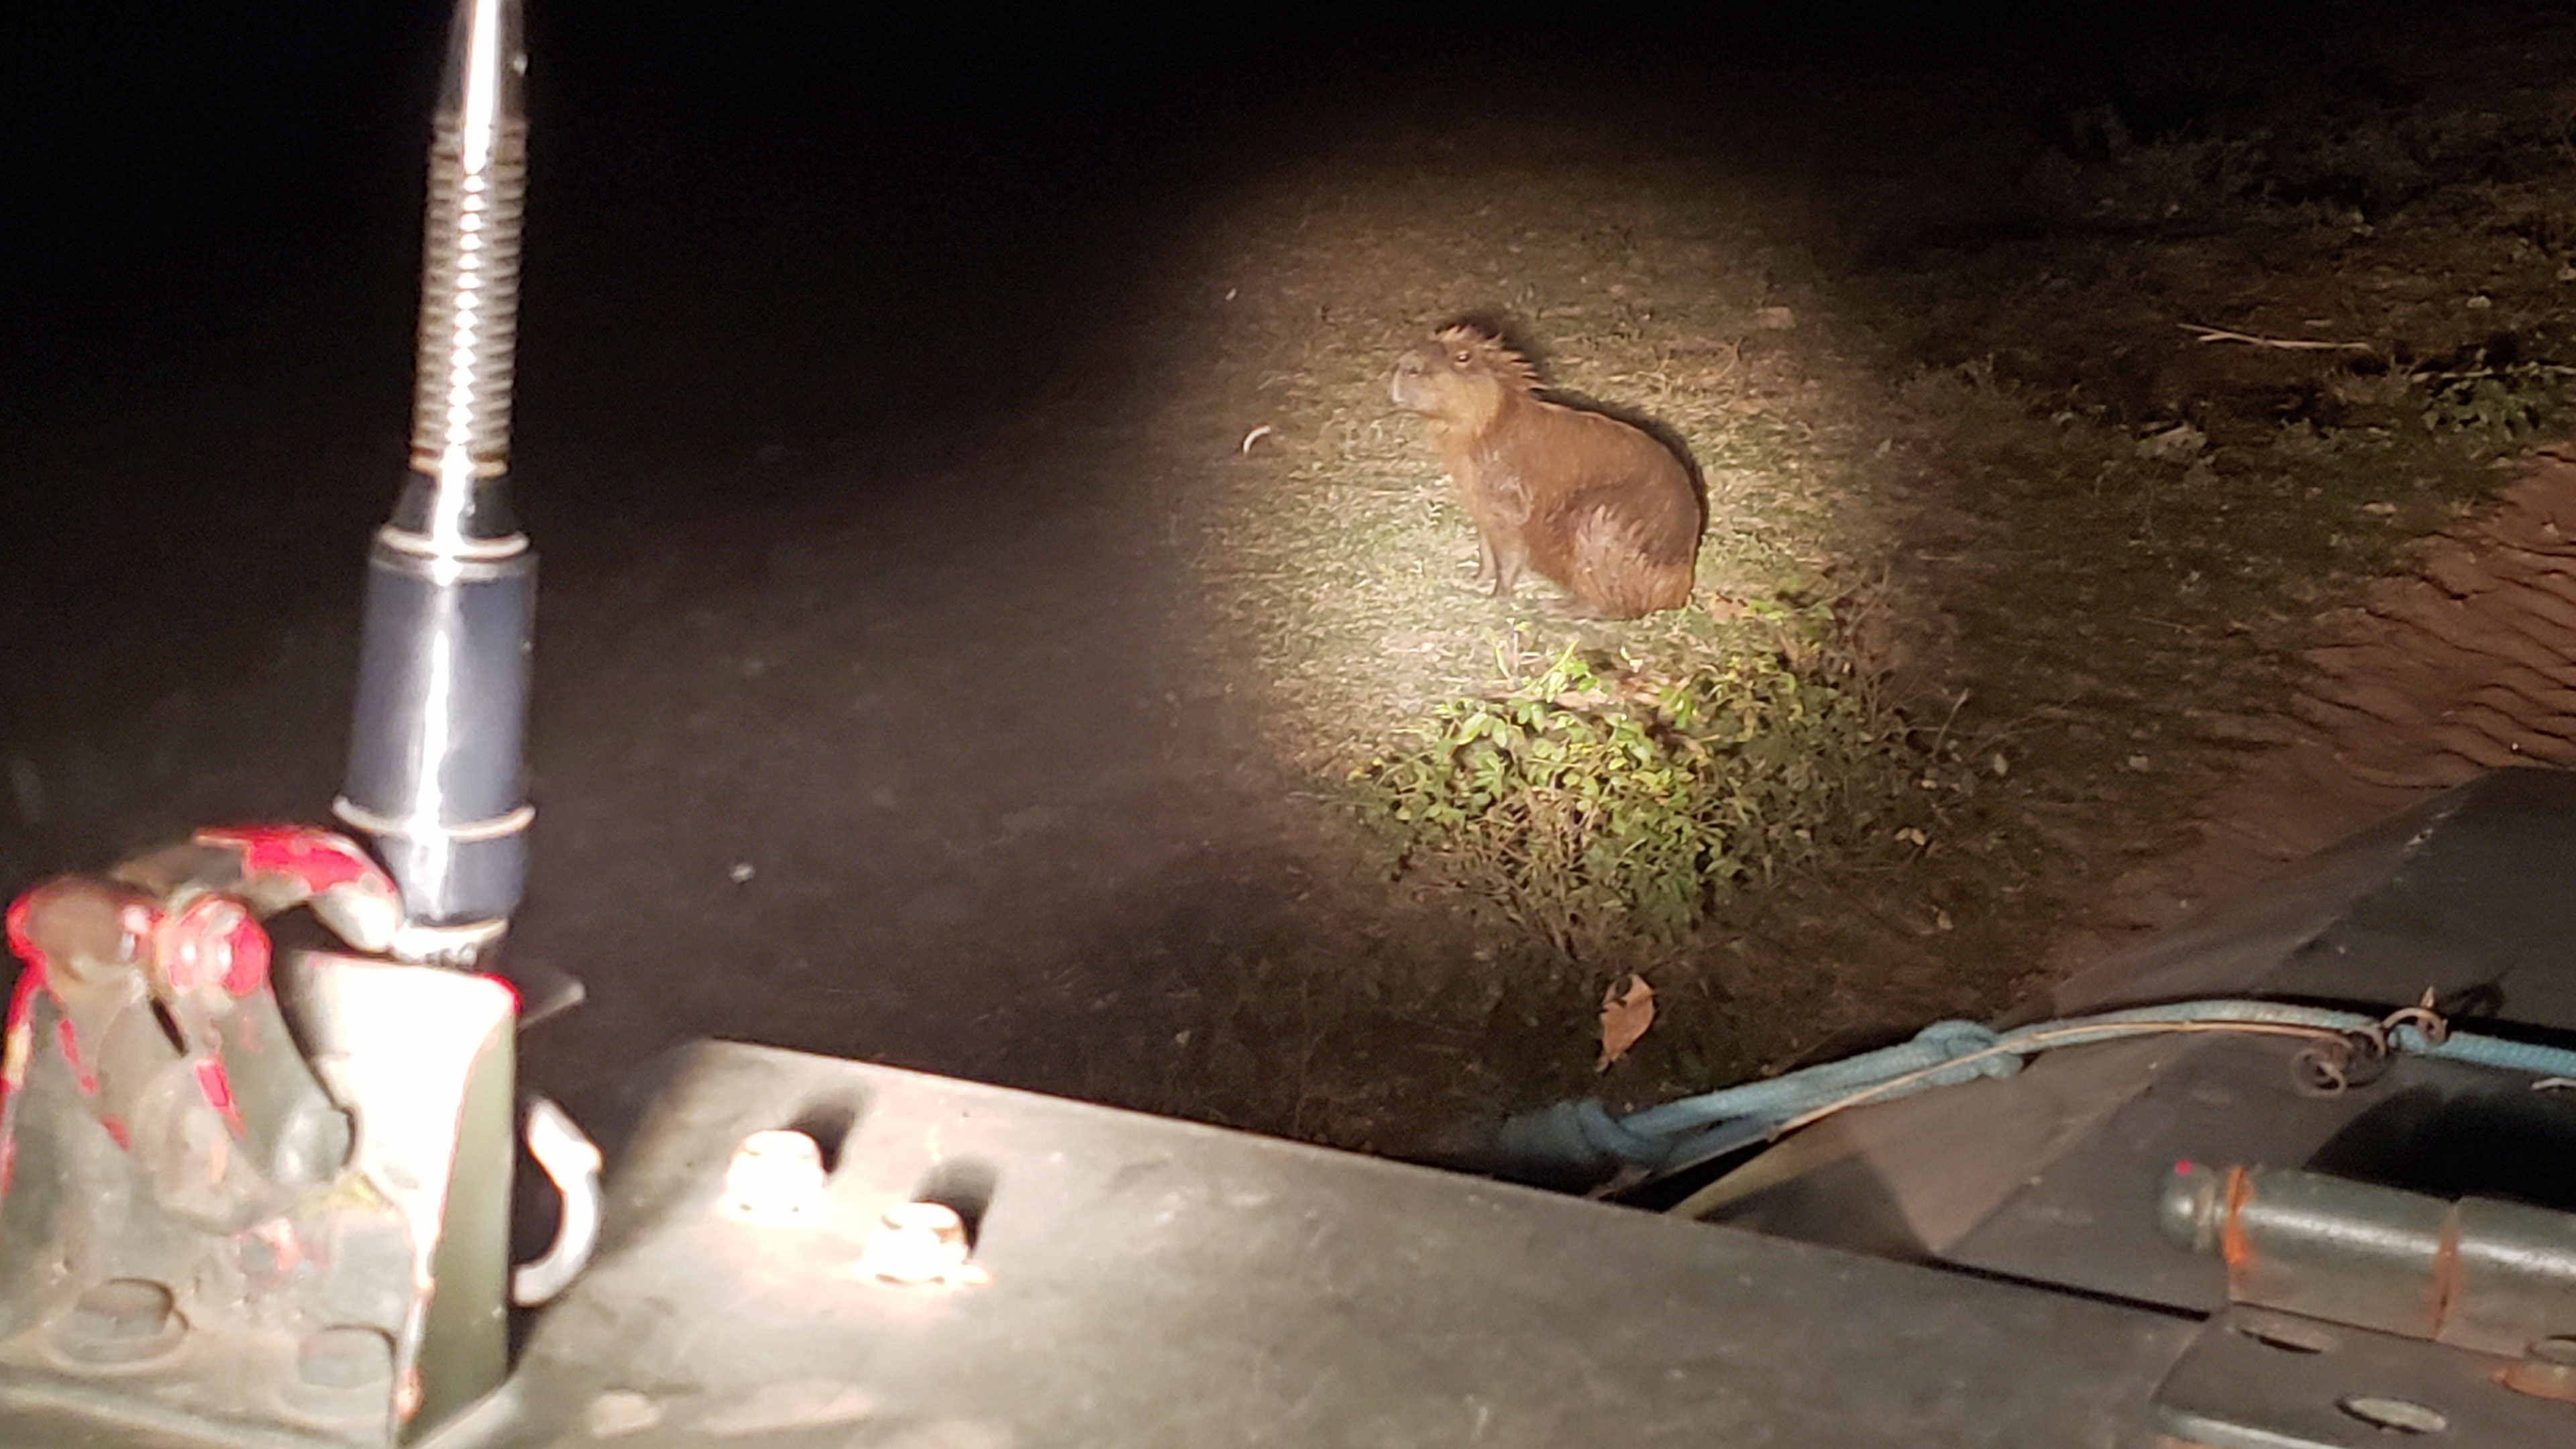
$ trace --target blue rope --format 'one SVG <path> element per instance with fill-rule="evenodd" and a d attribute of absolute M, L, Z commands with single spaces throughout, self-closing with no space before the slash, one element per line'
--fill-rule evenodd
<path fill-rule="evenodd" d="M 1537 1178 L 1595 1177 L 1621 1167 L 1674 1172 L 1763 1140 L 1803 1115 L 1837 1106 L 1892 1100 L 1930 1089 L 2015 1074 L 2029 1057 L 2048 1050 L 2194 1027 L 2287 1028 L 2385 1041 L 2391 1051 L 2538 1075 L 2576 1078 L 2576 1050 L 2440 1030 L 2439 1019 L 2407 1013 L 2388 1019 L 2290 1004 L 2248 1000 L 2210 1000 L 2114 1011 L 2004 1030 L 1958 1020 L 1933 1023 L 1906 1043 L 1614 1117 L 1599 1100 L 1566 1101 L 1507 1120 L 1497 1139 L 1506 1175 Z"/>

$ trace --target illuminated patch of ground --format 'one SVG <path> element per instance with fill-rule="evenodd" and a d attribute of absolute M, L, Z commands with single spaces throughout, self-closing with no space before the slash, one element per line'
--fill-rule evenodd
<path fill-rule="evenodd" d="M 709 1033 L 881 1060 L 1340 1144 L 1406 1152 L 1457 1120 L 1586 1091 L 1657 1098 L 2005 1002 L 2076 940 L 2097 944 L 2141 918 L 2121 880 L 2197 839 L 2203 798 L 2288 738 L 2322 616 L 2413 572 L 2407 541 L 2472 527 L 2511 460 L 2546 439 L 2569 371 L 2576 278 L 2576 26 L 2547 8 L 2498 1 L 2385 27 L 2104 53 L 2084 73 L 1840 57 L 1819 70 L 1638 60 L 1635 83 L 1581 90 L 1600 56 L 1550 57 L 1470 86 L 1351 82 L 1296 120 L 1229 93 L 1192 128 L 1032 191 L 974 185 L 1030 158 L 955 144 L 915 200 L 985 200 L 895 246 L 900 209 L 818 167 L 849 134 L 690 139 L 703 117 L 594 124 L 585 169 L 625 211 L 544 184 L 546 246 L 532 245 L 520 464 L 547 574 L 531 764 L 542 842 L 515 952 L 589 977 L 591 1003 L 529 1035 L 527 1078 L 592 1121 L 614 1119 L 627 1071 L 663 1044 Z M 1 711 L 0 886 L 109 859 L 208 820 L 311 817 L 328 803 L 343 745 L 359 554 L 399 465 L 408 256 L 373 328 L 309 299 L 272 301 L 240 342 L 163 357 L 157 316 L 144 381 L 50 398 L 0 452 L 35 500 L 9 545 L 0 632 L 21 648 Z M 1352 828 L 1350 775 L 1451 702 L 1526 684 L 1571 644 L 1628 658 L 1629 682 L 1790 668 L 1856 705 L 1837 776 L 1803 800 L 1813 850 L 1746 871 L 1681 942 L 1561 951 L 1429 858 L 1387 883 L 1388 842 Z M 1707 477 L 1712 519 L 1693 608 L 1630 626 L 1577 625 L 1470 589 L 1471 535 L 1383 380 L 1399 347 L 1469 311 L 1510 324 L 1560 389 L 1643 415 L 1684 441 Z M 1592 1071 L 1603 978 L 1642 962 L 1656 985 L 1656 1023 L 1606 1078 Z"/>
<path fill-rule="evenodd" d="M 2403 544 L 2474 508 L 2553 413 L 2576 349 L 2566 333 L 2576 227 L 2560 29 L 2454 33 L 2439 54 L 2348 38 L 2347 71 L 2301 73 L 2153 133 L 2130 133 L 2115 111 L 2072 111 L 2052 135 L 1932 85 L 1854 100 L 1836 131 L 1786 160 L 1756 119 L 1768 94 L 1794 115 L 1807 78 L 1778 75 L 1693 135 L 1647 120 L 1422 122 L 1245 185 L 1214 217 L 1177 290 L 1218 363 L 1170 413 L 1218 483 L 1187 503 L 1212 624 L 1208 667 L 1323 798 L 1443 701 L 1501 693 L 1570 645 L 1623 656 L 1648 673 L 1690 670 L 1755 650 L 1873 688 L 1925 765 L 1924 839 L 1848 838 L 1837 855 L 1724 901 L 1687 949 L 1597 953 L 1547 992 L 1573 1017 L 1603 976 L 1649 964 L 1678 1010 L 1611 1086 L 1645 1096 L 1954 1013 L 1990 1011 L 2036 979 L 2069 926 L 2098 943 L 2102 884 L 2190 838 L 2193 802 L 2282 732 L 2313 620 L 2396 562 Z M 1398 348 L 1460 314 L 1496 319 L 1533 350 L 1550 385 L 1665 425 L 1706 472 L 1711 519 L 1694 607 L 1632 625 L 1578 624 L 1471 590 L 1472 531 L 1383 382 Z M 2182 94 L 2243 57 L 2207 56 L 2142 83 Z"/>

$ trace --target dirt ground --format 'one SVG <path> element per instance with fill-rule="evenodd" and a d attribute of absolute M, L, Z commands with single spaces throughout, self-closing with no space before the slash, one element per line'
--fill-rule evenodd
<path fill-rule="evenodd" d="M 529 1033 L 526 1075 L 613 1135 L 630 1067 L 676 1041 L 716 1034 L 895 1063 L 1379 1151 L 1421 1153 L 1459 1123 L 1575 1093 L 1670 1096 L 2008 1001 L 2364 815 L 2496 762 L 2561 759 L 2551 714 L 2576 677 L 2560 637 L 2442 657 L 2357 623 L 2496 591 L 2469 576 L 2513 548 L 2558 610 L 2524 523 L 2563 516 L 2546 500 L 2492 501 L 2531 469 L 2576 359 L 2576 23 L 2548 7 L 2495 4 L 2394 25 L 2366 6 L 2285 34 L 2249 27 L 2112 48 L 1672 66 L 1632 53 L 1566 77 L 1506 68 L 1467 98 L 1366 69 L 1157 151 L 1140 120 L 1118 154 L 1032 182 L 992 159 L 942 226 L 872 233 L 881 197 L 833 188 L 829 141 L 663 151 L 571 122 L 532 211 L 517 470 L 544 565 L 532 762 L 538 861 L 512 957 L 583 977 L 589 1003 Z M 311 270 L 159 351 L 22 386 L 0 460 L 25 503 L 6 553 L 0 889 L 105 860 L 203 821 L 322 815 L 339 771 L 363 542 L 400 469 L 409 287 L 392 246 Z M 1498 687 L 1497 653 L 1571 644 L 1645 654 L 1784 649 L 1868 688 L 1922 773 L 1911 821 L 1729 894 L 1679 947 L 1573 961 L 1437 868 L 1403 872 L 1353 809 L 1348 775 L 1435 703 Z M 1692 612 L 1621 631 L 1489 602 L 1464 587 L 1472 539 L 1382 382 L 1399 346 L 1462 314 L 1502 321 L 1565 391 L 1643 414 L 1693 451 L 1713 516 Z M 1664 1011 L 1632 1059 L 1596 1075 L 1594 1013 L 1605 984 L 1646 965 Z M 2494 688 L 2525 733 L 2482 753 L 2440 727 Z M 2365 744 L 2366 792 L 2281 787 L 2287 757 L 2344 780 Z M 2250 819 L 2272 828 L 2259 847 L 2210 844 Z"/>

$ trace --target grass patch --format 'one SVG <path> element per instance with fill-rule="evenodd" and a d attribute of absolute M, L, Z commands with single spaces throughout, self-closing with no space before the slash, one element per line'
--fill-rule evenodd
<path fill-rule="evenodd" d="M 1594 976 L 1651 966 L 1712 981 L 1736 967 L 1692 964 L 1721 938 L 1797 956 L 1772 888 L 1795 879 L 1877 891 L 1864 934 L 1950 932 L 1952 915 L 1908 885 L 1926 857 L 1975 848 L 1985 875 L 2029 855 L 1994 842 L 2010 825 L 1958 810 L 1997 756 L 1943 730 L 1956 696 L 1891 689 L 1892 633 L 1913 611 L 1890 591 L 1885 385 L 1861 356 L 1869 346 L 1814 291 L 1813 263 L 1747 230 L 1754 209 L 1709 174 L 1597 163 L 1514 180 L 1547 193 L 1499 230 L 1485 224 L 1492 177 L 1407 166 L 1345 170 L 1329 195 L 1294 191 L 1249 201 L 1210 269 L 1230 375 L 1206 379 L 1236 410 L 1227 441 L 1264 429 L 1195 501 L 1210 673 L 1254 706 L 1242 716 L 1269 748 L 1378 826 L 1397 872 L 1493 903 L 1514 929 Z M 1400 349 L 1460 312 L 1494 317 L 1531 350 L 1555 396 L 1648 417 L 1689 452 L 1703 483 L 1708 517 L 1691 605 L 1628 622 L 1574 621 L 1537 599 L 1497 603 L 1471 584 L 1474 532 L 1413 421 L 1391 407 L 1386 375 Z M 1835 954 L 1865 961 L 1873 947 L 1857 939 Z"/>
<path fill-rule="evenodd" d="M 1521 676 L 1500 694 L 1437 705 L 1429 723 L 1355 773 L 1370 811 L 1395 829 L 1400 866 L 1427 858 L 1578 961 L 1629 958 L 1643 945 L 1676 946 L 1739 887 L 1891 840 L 1925 840 L 1920 824 L 1893 824 L 1928 816 L 1917 787 L 1932 754 L 1912 747 L 1904 724 L 1846 669 L 1838 679 L 1793 669 L 1785 654 L 1750 651 L 1664 675 L 1568 648 L 1542 670 Z"/>
<path fill-rule="evenodd" d="M 1260 432 L 1193 498 L 1210 665 L 1271 751 L 1384 826 L 1404 872 L 1464 887 L 1595 976 L 1651 964 L 1674 1006 L 1672 1078 L 1727 1077 L 1790 1059 L 1833 1036 L 1994 1008 L 2044 978 L 2048 947 L 2139 864 L 2186 844 L 2207 791 L 2279 734 L 2317 619 L 2490 496 L 2515 453 L 2558 424 L 2576 353 L 2576 168 L 2567 163 L 2558 66 L 2532 61 L 2477 94 L 2318 109 L 2296 90 L 2155 127 L 2088 110 L 2055 135 L 1997 111 L 1981 143 L 1906 152 L 1907 138 L 1967 122 L 1935 94 L 1886 98 L 1862 166 L 1825 149 L 1786 186 L 1729 144 L 1661 149 L 1555 120 L 1448 136 L 1435 123 L 1244 192 L 1193 275 L 1224 366 L 1195 374 L 1224 446 Z M 1384 386 L 1394 356 L 1438 323 L 1469 313 L 1503 322 L 1559 395 L 1646 417 L 1686 447 L 1704 477 L 1709 519 L 1691 606 L 1626 624 L 1581 623 L 1472 589 L 1473 528 Z M 1566 991 L 1557 1006 L 1580 1032 L 1598 995 Z"/>

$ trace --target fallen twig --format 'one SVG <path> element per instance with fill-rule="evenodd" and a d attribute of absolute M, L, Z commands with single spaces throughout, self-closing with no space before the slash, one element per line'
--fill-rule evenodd
<path fill-rule="evenodd" d="M 2340 342 L 2266 337 L 2184 323 L 2178 323 L 2181 328 L 2194 334 L 2201 343 L 2234 342 L 2268 349 L 2292 351 L 2349 351 L 2374 354 L 2377 350 L 2374 344 L 2359 342 Z"/>

